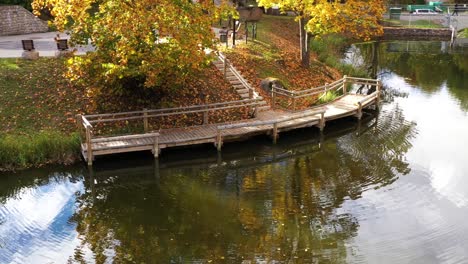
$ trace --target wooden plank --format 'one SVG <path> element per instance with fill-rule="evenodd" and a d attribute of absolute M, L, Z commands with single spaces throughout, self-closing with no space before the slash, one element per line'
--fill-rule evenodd
<path fill-rule="evenodd" d="M 103 142 L 118 141 L 136 139 L 150 137 L 159 136 L 159 133 L 145 133 L 147 134 L 130 135 L 122 136 L 108 137 L 94 138 L 90 141 L 93 143 Z"/>

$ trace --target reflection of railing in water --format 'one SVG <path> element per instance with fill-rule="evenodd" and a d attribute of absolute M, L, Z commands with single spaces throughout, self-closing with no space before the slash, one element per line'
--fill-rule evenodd
<path fill-rule="evenodd" d="M 392 53 L 403 53 L 432 54 L 449 53 L 447 54 L 468 53 L 468 39 L 455 39 L 453 43 L 446 41 L 437 41 L 425 42 L 425 45 L 421 45 L 421 41 L 405 41 L 391 42 L 387 42 L 387 47 L 386 51 Z"/>

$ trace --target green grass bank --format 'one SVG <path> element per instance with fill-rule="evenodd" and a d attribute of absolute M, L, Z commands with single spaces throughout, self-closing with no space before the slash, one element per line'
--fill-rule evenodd
<path fill-rule="evenodd" d="M 41 166 L 45 164 L 70 164 L 79 158 L 79 138 L 76 132 L 75 115 L 84 111 L 90 100 L 83 95 L 84 90 L 69 83 L 63 76 L 65 69 L 65 60 L 52 58 L 43 58 L 33 61 L 29 61 L 21 59 L 0 59 L 0 170 L 5 171 Z"/>

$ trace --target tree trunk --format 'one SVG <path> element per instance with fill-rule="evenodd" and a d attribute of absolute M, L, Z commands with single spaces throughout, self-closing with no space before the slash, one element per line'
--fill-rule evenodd
<path fill-rule="evenodd" d="M 301 59 L 301 66 L 307 69 L 310 65 L 310 56 L 309 41 L 310 33 L 308 33 L 305 29 L 305 27 L 309 19 L 302 17 L 301 17 L 299 21 L 300 39 L 300 45 L 301 55 L 300 53 Z"/>

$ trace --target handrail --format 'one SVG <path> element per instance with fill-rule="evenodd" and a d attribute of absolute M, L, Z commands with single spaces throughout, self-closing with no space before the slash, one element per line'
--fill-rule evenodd
<path fill-rule="evenodd" d="M 152 138 L 156 137 L 160 135 L 159 133 L 147 133 L 143 134 L 132 135 L 120 136 L 112 137 L 100 138 L 96 138 L 91 140 L 92 143 L 99 143 L 115 141 L 133 139 L 148 138 Z"/>
<path fill-rule="evenodd" d="M 256 98 L 254 99 L 246 99 L 242 100 L 225 102 L 209 104 L 205 105 L 196 105 L 183 107 L 173 108 L 158 109 L 146 110 L 131 111 L 127 112 L 109 113 L 102 114 L 84 115 L 88 118 L 105 117 L 111 117 L 136 114 L 151 113 L 174 112 L 174 114 L 177 114 L 177 111 L 189 111 L 197 108 L 199 112 L 207 111 L 208 110 L 212 111 L 214 110 L 218 110 L 218 107 L 221 107 L 233 104 L 233 105 L 244 106 L 240 104 L 249 103 L 261 100 L 263 98 Z"/>
<path fill-rule="evenodd" d="M 272 132 L 273 142 L 276 143 L 278 136 L 278 124 L 298 119 L 312 116 L 316 115 L 320 115 L 318 126 L 322 131 L 325 125 L 325 114 L 326 110 L 323 108 L 317 108 L 312 110 L 306 111 L 299 114 L 287 117 L 277 119 L 273 120 L 261 121 L 251 122 L 247 123 L 247 122 L 231 124 L 218 126 L 215 141 L 215 145 L 220 152 L 223 142 L 223 138 L 222 131 L 224 130 L 238 128 L 267 125 L 272 125 Z"/>
<path fill-rule="evenodd" d="M 140 111 L 136 113 L 141 115 L 122 117 L 117 118 L 97 119 L 89 121 L 91 124 L 96 123 L 112 122 L 119 121 L 130 120 L 143 119 L 159 117 L 177 115 L 183 114 L 200 113 L 205 113 L 208 111 L 224 110 L 229 109 L 242 107 L 253 106 L 257 106 L 263 103 L 259 99 L 255 99 L 250 101 L 243 104 L 227 105 L 227 106 L 212 108 L 188 108 L 194 110 L 184 110 L 184 108 L 177 108 L 178 111 L 171 112 L 157 111 L 156 110 L 152 111 L 148 110 L 149 111 Z M 157 113 L 151 115 L 147 113 Z"/>
<path fill-rule="evenodd" d="M 310 116 L 325 113 L 326 110 L 322 108 L 312 110 L 308 111 L 295 115 L 283 118 L 281 118 L 273 120 L 262 121 L 250 122 L 237 123 L 218 126 L 217 129 L 222 130 L 237 128 L 254 126 L 267 125 L 271 125 L 276 123 L 280 123 L 287 122 L 293 120 Z"/>
<path fill-rule="evenodd" d="M 255 90 L 247 81 L 242 75 L 230 62 L 225 55 L 224 56 L 221 52 L 217 52 L 217 55 L 220 61 L 224 63 L 224 69 L 226 75 L 226 71 L 228 67 L 229 68 L 236 78 L 240 81 L 243 86 L 249 90 L 249 97 L 251 98 L 255 98 L 260 97 L 258 93 Z"/>
<path fill-rule="evenodd" d="M 359 105 L 365 105 L 366 102 L 371 100 L 375 98 L 377 95 L 378 97 L 378 91 L 374 91 L 374 92 L 366 96 L 354 104 Z"/>
<path fill-rule="evenodd" d="M 336 80 L 331 83 L 316 87 L 304 90 L 288 90 L 278 87 L 274 85 L 271 90 L 272 102 L 272 106 L 274 109 L 275 105 L 276 95 L 280 95 L 292 100 L 293 110 L 296 110 L 296 100 L 299 99 L 320 94 L 323 94 L 315 99 L 318 100 L 324 96 L 327 91 L 334 90 L 340 91 L 338 90 L 342 89 L 344 94 L 350 93 L 347 90 L 346 84 L 348 83 L 365 85 L 376 86 L 380 92 L 381 81 L 377 79 L 373 79 L 356 77 L 349 77 L 345 75 L 343 78 Z"/>

